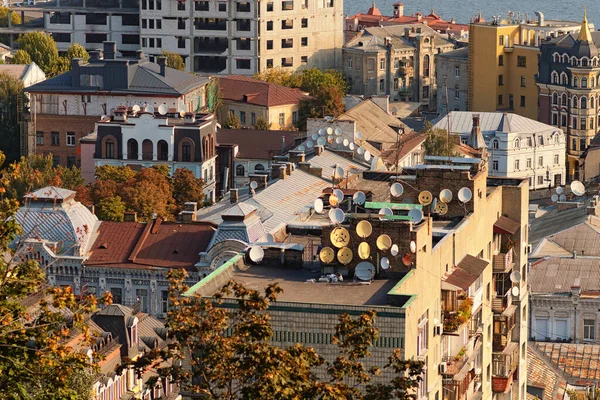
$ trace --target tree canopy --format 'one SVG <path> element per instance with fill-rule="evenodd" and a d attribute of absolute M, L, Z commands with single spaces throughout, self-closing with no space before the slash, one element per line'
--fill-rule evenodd
<path fill-rule="evenodd" d="M 66 54 L 66 58 L 70 61 L 76 58 L 80 58 L 81 59 L 85 62 L 89 61 L 90 56 L 88 52 L 84 47 L 77 43 L 72 44 L 67 50 Z"/>
<path fill-rule="evenodd" d="M 5 152 L 5 154 L 9 161 L 13 161 L 18 159 L 20 155 L 20 144 L 21 140 L 20 135 L 20 125 L 18 119 L 17 108 L 19 105 L 18 101 L 19 97 L 25 101 L 26 97 L 23 94 L 23 81 L 6 73 L 0 73 L 0 139 L 2 143 L 2 148 Z"/>
<path fill-rule="evenodd" d="M 163 56 L 167 58 L 167 66 L 171 68 L 183 71 L 185 70 L 185 63 L 181 55 L 177 53 L 166 50 L 163 50 L 161 54 Z"/>
<path fill-rule="evenodd" d="M 55 41 L 50 34 L 38 31 L 24 33 L 17 40 L 19 49 L 23 50 L 29 54 L 32 61 L 36 63 L 46 74 L 52 76 L 54 68 L 59 56 Z"/>
<path fill-rule="evenodd" d="M 0 6 L 0 27 L 8 27 L 8 11 L 9 11 L 8 7 Z M 20 14 L 17 12 L 12 12 L 11 17 L 11 24 L 16 25 L 21 24 L 22 20 Z"/>
<path fill-rule="evenodd" d="M 16 51 L 11 60 L 11 64 L 19 64 L 23 65 L 24 64 L 28 65 L 32 63 L 32 60 L 29 54 L 24 50 L 20 49 Z"/>
<path fill-rule="evenodd" d="M 448 136 L 446 130 L 432 127 L 434 126 L 427 120 L 423 132 L 427 134 L 424 144 L 426 154 L 434 156 L 454 156 L 456 153 L 456 138 Z"/>

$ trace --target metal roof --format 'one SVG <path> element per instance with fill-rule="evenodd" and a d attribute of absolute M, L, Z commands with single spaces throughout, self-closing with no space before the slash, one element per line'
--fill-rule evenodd
<path fill-rule="evenodd" d="M 41 188 L 25 195 L 24 198 L 30 200 L 34 201 L 41 200 L 63 200 L 74 197 L 76 194 L 76 192 L 71 190 L 61 188 L 53 186 L 46 186 L 48 187 Z"/>
<path fill-rule="evenodd" d="M 480 118 L 480 124 L 481 130 L 484 135 L 494 135 L 497 131 L 509 133 L 526 133 L 530 134 L 539 132 L 552 131 L 557 130 L 558 128 L 516 114 L 499 112 L 480 112 L 452 111 L 450 114 L 450 129 L 452 133 L 464 135 L 470 135 L 473 127 L 473 115 L 478 114 Z M 446 130 L 448 126 L 448 113 L 435 122 L 434 128 L 437 128 Z"/>
<path fill-rule="evenodd" d="M 529 274 L 529 283 L 532 293 L 565 293 L 570 292 L 572 286 L 580 286 L 582 291 L 592 291 L 600 289 L 600 268 L 598 268 L 599 260 L 596 258 L 586 258 L 582 257 L 572 258 L 561 258 L 556 257 L 542 260 L 532 264 Z"/>
<path fill-rule="evenodd" d="M 514 235 L 520 228 L 519 222 L 505 216 L 500 216 L 498 220 L 494 224 L 494 233 L 501 233 Z"/>

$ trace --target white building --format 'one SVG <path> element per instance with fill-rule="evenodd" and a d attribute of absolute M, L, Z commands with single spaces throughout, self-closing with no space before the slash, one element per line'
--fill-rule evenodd
<path fill-rule="evenodd" d="M 440 129 L 447 130 L 450 125 L 450 133 L 460 135 L 463 143 L 467 142 L 474 128 L 474 121 L 479 121 L 475 123 L 475 128 L 479 128 L 483 136 L 488 151 L 489 171 L 490 176 L 497 176 L 529 179 L 530 189 L 539 189 L 564 185 L 566 178 L 565 156 L 566 146 L 565 135 L 561 129 L 532 120 L 516 114 L 496 112 L 478 112 L 450 112 L 450 122 L 447 115 L 438 120 L 434 127 Z"/>

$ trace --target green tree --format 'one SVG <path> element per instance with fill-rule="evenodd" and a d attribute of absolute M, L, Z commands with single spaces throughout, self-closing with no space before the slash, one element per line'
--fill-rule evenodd
<path fill-rule="evenodd" d="M 161 54 L 163 56 L 167 58 L 167 66 L 174 69 L 181 71 L 185 71 L 185 63 L 181 55 L 177 53 L 166 50 L 163 50 Z"/>
<path fill-rule="evenodd" d="M 95 173 L 97 182 L 99 180 L 103 181 L 110 180 L 120 184 L 127 182 L 131 180 L 135 177 L 136 174 L 137 173 L 127 166 L 122 166 L 104 165 L 96 168 Z"/>
<path fill-rule="evenodd" d="M 70 46 L 67 50 L 66 55 L 66 59 L 68 59 L 69 63 L 74 59 L 77 58 L 83 59 L 83 61 L 87 63 L 89 60 L 90 56 L 86 49 L 78 43 L 74 43 L 74 44 Z"/>
<path fill-rule="evenodd" d="M 228 128 L 233 129 L 240 129 L 242 126 L 239 117 L 233 113 L 234 114 L 230 114 L 227 120 L 226 125 Z"/>
<path fill-rule="evenodd" d="M 302 83 L 302 79 L 301 75 L 293 73 L 289 71 L 282 68 L 270 68 L 265 70 L 254 75 L 254 78 L 260 80 L 276 84 L 283 86 L 297 88 L 301 87 Z"/>
<path fill-rule="evenodd" d="M 425 154 L 435 156 L 454 156 L 456 153 L 456 138 L 447 135 L 447 131 L 443 129 L 434 128 L 430 121 L 426 121 L 424 130 L 423 131 L 427 136 L 425 142 L 424 141 Z"/>
<path fill-rule="evenodd" d="M 256 119 L 256 123 L 254 124 L 254 128 L 258 130 L 269 130 L 271 126 L 271 123 L 268 123 L 266 119 L 261 116 Z"/>
<path fill-rule="evenodd" d="M 97 217 L 101 220 L 109 221 L 122 222 L 124 218 L 124 214 L 126 210 L 125 205 L 120 196 L 112 196 L 114 197 L 105 198 L 100 201 L 95 209 Z"/>
<path fill-rule="evenodd" d="M 316 96 L 322 89 L 335 87 L 341 97 L 345 96 L 349 88 L 348 86 L 348 82 L 341 72 L 332 69 L 326 70 L 322 70 L 315 68 L 311 68 L 300 71 L 301 81 L 300 88 L 304 91 L 309 93 L 313 96 Z"/>
<path fill-rule="evenodd" d="M 220 88 L 220 83 L 218 79 L 214 78 L 206 85 L 205 95 L 206 99 L 205 105 L 206 104 L 210 113 L 214 113 L 218 115 L 220 109 L 222 105 L 222 100 Z M 199 108 L 197 112 L 201 111 Z"/>
<path fill-rule="evenodd" d="M 48 75 L 52 76 L 54 66 L 59 56 L 55 41 L 50 34 L 37 31 L 22 34 L 17 41 L 19 48 L 28 53 L 33 61 Z"/>
<path fill-rule="evenodd" d="M 17 160 L 20 155 L 20 126 L 17 113 L 18 99 L 27 99 L 23 95 L 23 84 L 21 80 L 6 73 L 0 73 L 0 139 L 2 143 L 2 148 L 6 153 L 7 158 L 11 161 Z"/>
<path fill-rule="evenodd" d="M 203 192 L 204 182 L 202 178 L 196 178 L 193 172 L 186 168 L 178 168 L 173 175 L 173 196 L 175 204 L 178 208 L 181 208 L 185 202 L 196 202 L 201 205 L 205 197 Z"/>
<path fill-rule="evenodd" d="M 211 400 L 258 399 L 353 399 L 364 400 L 387 399 L 410 399 L 422 379 L 423 363 L 418 361 L 402 360 L 400 348 L 391 354 L 385 366 L 367 368 L 365 363 L 371 356 L 370 350 L 380 334 L 375 325 L 376 311 L 366 312 L 355 319 L 346 314 L 340 315 L 333 342 L 338 345 L 339 355 L 329 363 L 312 348 L 297 344 L 284 348 L 272 344 L 274 334 L 268 313 L 269 305 L 275 301 L 282 290 L 276 283 L 266 287 L 264 293 L 248 289 L 233 281 L 228 283 L 211 299 L 199 296 L 182 296 L 189 288 L 183 283 L 187 272 L 173 269 L 169 272 L 170 284 L 169 290 L 171 307 L 166 322 L 169 335 L 174 341 L 167 349 L 148 353 L 136 361 L 127 363 L 139 371 L 154 370 L 158 376 L 167 377 L 181 383 L 183 389 Z M 375 379 L 384 370 L 392 371 L 396 375 L 390 382 L 380 382 Z M 234 299 L 236 307 L 220 307 L 225 296 Z M 179 365 L 178 360 L 183 360 L 192 367 L 190 372 Z M 316 370 L 327 371 L 328 378 L 321 380 Z M 175 361 L 169 366 L 160 363 L 165 360 Z"/>
<path fill-rule="evenodd" d="M 8 27 L 8 11 L 9 11 L 8 7 L 0 6 L 0 27 Z M 17 25 L 22 23 L 21 15 L 17 12 L 12 12 L 11 17 L 11 24 L 13 25 Z"/>
<path fill-rule="evenodd" d="M 30 55 L 25 51 L 21 49 L 20 49 L 16 51 L 11 60 L 11 64 L 15 64 L 28 65 L 32 63 L 32 61 Z"/>

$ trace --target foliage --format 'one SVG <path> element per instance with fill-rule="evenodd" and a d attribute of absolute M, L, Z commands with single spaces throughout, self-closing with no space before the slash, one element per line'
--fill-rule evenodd
<path fill-rule="evenodd" d="M 425 151 L 426 155 L 439 156 L 454 156 L 456 153 L 456 140 L 448 136 L 446 130 L 437 128 L 433 128 L 432 122 L 426 121 L 423 133 L 427 134 L 427 137 L 424 143 Z"/>
<path fill-rule="evenodd" d="M 348 92 L 349 86 L 348 82 L 341 72 L 333 69 L 326 70 L 322 70 L 315 68 L 308 69 L 305 69 L 300 72 L 301 80 L 300 89 L 309 93 L 313 96 L 316 96 L 319 91 L 324 88 L 337 88 L 337 89 L 342 97 Z"/>
<path fill-rule="evenodd" d="M 14 54 L 14 55 L 11 60 L 11 64 L 15 64 L 28 65 L 32 63 L 32 61 L 30 55 L 25 51 L 21 49 L 18 49 Z"/>
<path fill-rule="evenodd" d="M 171 214 L 170 208 L 173 202 L 171 189 L 168 178 L 156 168 L 144 168 L 130 181 L 125 185 L 121 189 L 123 199 L 127 205 L 127 210 L 136 212 L 141 219 L 148 220 L 155 214 L 159 217 L 168 218 Z"/>
<path fill-rule="evenodd" d="M 0 27 L 8 27 L 8 11 L 9 11 L 8 7 L 0 6 Z M 11 24 L 13 25 L 17 25 L 22 23 L 21 15 L 17 12 L 12 12 L 11 17 Z"/>
<path fill-rule="evenodd" d="M 284 348 L 272 344 L 274 334 L 267 309 L 282 290 L 276 283 L 267 286 L 263 294 L 232 281 L 227 284 L 211 299 L 199 296 L 183 297 L 188 288 L 184 283 L 186 271 L 173 269 L 169 272 L 170 284 L 169 290 L 171 307 L 166 323 L 172 343 L 162 352 L 155 351 L 127 364 L 139 371 L 154 370 L 160 377 L 168 377 L 182 384 L 182 389 L 211 400 L 256 399 L 361 399 L 365 400 L 386 399 L 408 399 L 418 386 L 423 370 L 423 362 L 402 360 L 400 349 L 395 350 L 385 366 L 366 368 L 365 363 L 370 356 L 370 349 L 379 336 L 379 330 L 374 326 L 376 311 L 368 311 L 355 319 L 346 314 L 340 315 L 334 338 L 340 352 L 334 361 L 329 362 L 315 352 L 313 348 L 298 344 Z M 397 375 L 389 382 L 373 381 L 385 369 Z M 221 307 L 224 297 L 230 297 L 236 307 Z M 186 370 L 177 362 L 186 358 L 193 372 Z M 317 370 L 327 373 L 327 379 L 320 379 Z M 160 364 L 165 360 L 173 361 L 169 367 Z"/>
<path fill-rule="evenodd" d="M 163 50 L 161 54 L 163 56 L 167 58 L 167 66 L 174 69 L 181 71 L 185 71 L 185 63 L 181 55 L 177 53 L 166 50 Z"/>
<path fill-rule="evenodd" d="M 104 165 L 96 168 L 95 173 L 96 177 L 96 181 L 106 181 L 108 180 L 113 181 L 118 184 L 121 184 L 129 181 L 135 177 L 136 174 L 137 173 L 127 166 L 122 166 Z"/>
<path fill-rule="evenodd" d="M 186 202 L 197 202 L 198 204 L 202 204 L 205 197 L 203 191 L 204 182 L 203 179 L 196 178 L 192 171 L 186 168 L 178 168 L 173 175 L 173 196 L 176 205 L 181 206 Z"/>
<path fill-rule="evenodd" d="M 258 130 L 269 130 L 272 124 L 268 122 L 267 121 L 266 119 L 261 116 L 257 118 L 255 124 L 254 123 L 254 128 Z"/>
<path fill-rule="evenodd" d="M 89 60 L 90 56 L 88 52 L 84 47 L 77 43 L 72 44 L 67 50 L 66 54 L 66 58 L 69 62 L 70 65 L 71 60 L 76 59 L 74 58 L 79 58 L 83 60 L 86 64 Z"/>
<path fill-rule="evenodd" d="M 101 220 L 109 221 L 122 222 L 124 218 L 125 208 L 125 204 L 119 196 L 114 196 L 101 199 L 97 205 L 95 210 L 97 217 Z"/>
<path fill-rule="evenodd" d="M 59 56 L 55 41 L 50 34 L 37 31 L 22 34 L 17 41 L 19 47 L 30 55 L 32 61 L 36 63 L 48 76 L 53 76 L 55 65 L 58 61 Z"/>
<path fill-rule="evenodd" d="M 260 80 L 280 85 L 282 86 L 299 88 L 302 83 L 302 79 L 300 74 L 294 74 L 286 69 L 280 68 L 268 68 L 254 75 L 254 78 Z"/>
<path fill-rule="evenodd" d="M 226 126 L 231 129 L 240 129 L 242 126 L 239 117 L 233 113 L 231 114 L 230 114 L 226 122 Z"/>
<path fill-rule="evenodd" d="M 5 73 L 0 73 L 0 139 L 2 142 L 2 147 L 9 161 L 13 161 L 19 158 L 20 154 L 20 126 L 17 113 L 18 99 L 20 97 L 24 100 L 27 98 L 23 96 L 23 82 L 19 79 Z"/>
<path fill-rule="evenodd" d="M 600 398 L 600 388 L 597 388 L 594 384 L 594 386 L 585 390 L 567 390 L 567 394 L 569 399 L 574 400 L 596 400 Z"/>
<path fill-rule="evenodd" d="M 70 287 L 46 288 L 45 283 L 45 273 L 36 260 L 23 261 L 15 256 L 15 250 L 10 245 L 22 231 L 14 217 L 19 205 L 17 200 L 5 196 L 0 201 L 0 217 L 4 222 L 0 231 L 0 246 L 5 254 L 0 261 L 0 398 L 15 399 L 87 399 L 90 388 L 90 379 L 96 367 L 85 354 L 74 349 L 89 347 L 93 339 L 85 324 L 85 316 L 96 308 L 97 302 L 93 296 L 77 299 Z M 5 194 L 13 178 L 12 173 L 19 173 L 14 169 L 5 169 L 0 180 L 0 192 Z M 71 321 L 66 321 L 67 309 L 72 313 Z M 4 160 L 4 156 L 0 154 L 0 165 Z M 16 251 L 21 250 L 17 242 Z"/>
<path fill-rule="evenodd" d="M 464 347 L 462 347 L 460 351 L 457 354 L 455 358 L 455 361 L 460 361 L 462 359 L 466 352 L 466 348 Z"/>
<path fill-rule="evenodd" d="M 218 112 L 222 105 L 222 100 L 220 88 L 220 84 L 218 79 L 212 79 L 207 85 L 205 90 L 206 104 L 208 108 L 209 112 L 218 114 Z"/>

